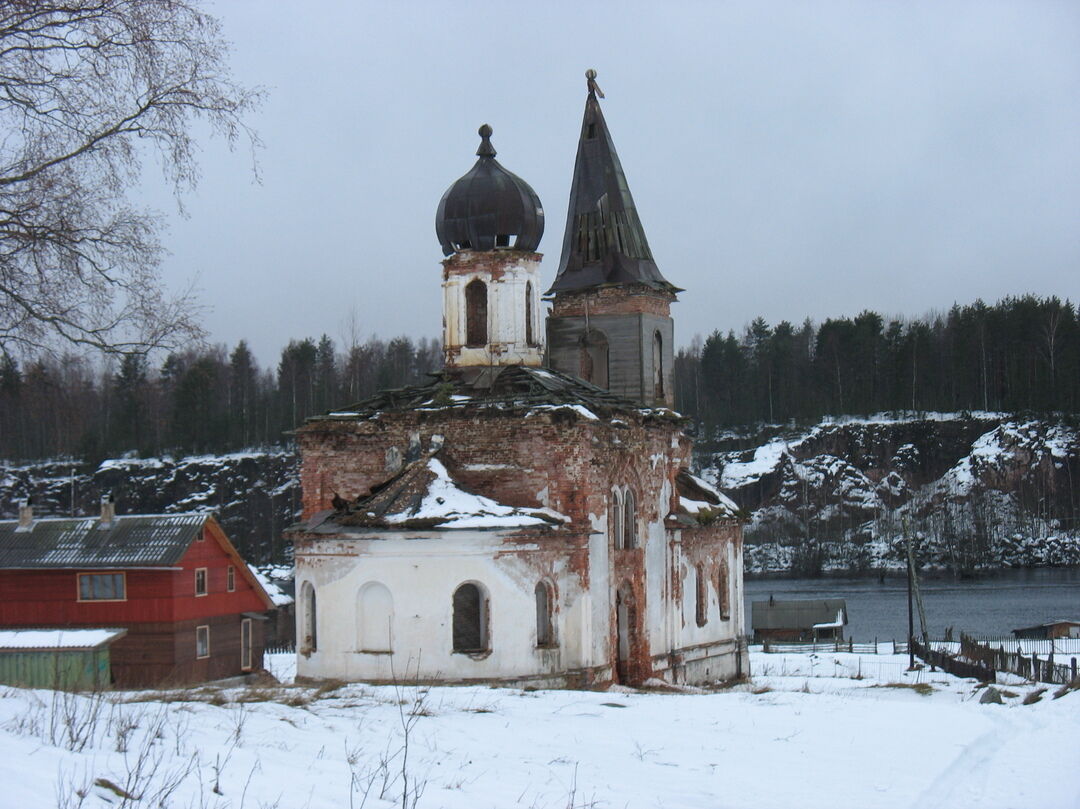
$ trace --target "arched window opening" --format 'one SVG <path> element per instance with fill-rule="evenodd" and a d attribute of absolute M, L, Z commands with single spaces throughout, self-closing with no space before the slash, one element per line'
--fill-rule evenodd
<path fill-rule="evenodd" d="M 552 588 L 546 583 L 541 581 L 535 587 L 537 647 L 552 647 L 556 645 L 555 641 L 553 619 L 553 597 Z"/>
<path fill-rule="evenodd" d="M 730 603 L 729 570 L 726 561 L 722 561 L 719 566 L 718 581 L 718 593 L 721 619 L 726 620 L 730 618 Z"/>
<path fill-rule="evenodd" d="M 624 536 L 623 547 L 629 549 L 637 547 L 637 530 L 636 507 L 635 500 L 633 492 L 628 489 L 625 493 L 624 500 L 623 532 Z"/>
<path fill-rule="evenodd" d="M 704 570 L 703 565 L 699 564 L 695 568 L 696 579 L 695 598 L 695 612 L 696 622 L 699 627 L 704 626 L 707 621 L 707 581 Z"/>
<path fill-rule="evenodd" d="M 533 285 L 527 281 L 525 295 L 525 320 L 526 342 L 528 346 L 536 346 L 533 318 Z"/>
<path fill-rule="evenodd" d="M 386 586 L 378 582 L 370 582 L 361 589 L 358 596 L 358 614 L 357 618 L 358 638 L 357 648 L 361 651 L 387 653 L 392 651 L 393 603 L 392 595 Z"/>
<path fill-rule="evenodd" d="M 488 637 L 487 626 L 488 620 L 486 598 L 479 587 L 472 583 L 465 583 L 456 590 L 453 596 L 453 651 L 458 652 L 473 653 L 486 651 L 488 646 Z"/>
<path fill-rule="evenodd" d="M 664 385 L 663 350 L 663 340 L 660 331 L 654 332 L 653 347 L 654 398 L 658 400 L 663 400 L 665 396 Z"/>
<path fill-rule="evenodd" d="M 466 311 L 466 346 L 471 347 L 485 347 L 488 342 L 488 313 L 487 288 L 483 281 L 475 279 L 465 287 Z"/>
<path fill-rule="evenodd" d="M 611 514 L 609 528 L 612 539 L 612 545 L 614 549 L 621 549 L 624 547 L 623 542 L 623 502 L 621 492 L 617 489 L 612 492 L 611 509 Z"/>
<path fill-rule="evenodd" d="M 311 582 L 304 582 L 301 591 L 301 653 L 308 654 L 317 651 L 317 619 L 316 596 L 314 588 Z"/>
<path fill-rule="evenodd" d="M 608 340 L 603 333 L 595 329 L 590 329 L 579 339 L 579 377 L 584 380 L 602 388 L 607 388 L 609 381 L 609 357 Z"/>

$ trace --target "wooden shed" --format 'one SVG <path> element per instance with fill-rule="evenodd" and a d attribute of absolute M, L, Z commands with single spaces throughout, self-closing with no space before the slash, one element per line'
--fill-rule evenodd
<path fill-rule="evenodd" d="M 847 623 L 846 599 L 778 600 L 771 597 L 767 601 L 752 601 L 752 624 L 754 643 L 760 643 L 766 639 L 784 641 L 843 640 L 843 628 Z"/>
<path fill-rule="evenodd" d="M 97 689 L 109 686 L 111 682 L 110 646 L 128 632 L 120 628 L 74 629 L 0 630 L 0 683 L 24 687 L 75 690 Z"/>
<path fill-rule="evenodd" d="M 1012 630 L 1014 637 L 1018 639 L 1045 639 L 1080 638 L 1080 620 L 1057 619 L 1040 625 Z"/>

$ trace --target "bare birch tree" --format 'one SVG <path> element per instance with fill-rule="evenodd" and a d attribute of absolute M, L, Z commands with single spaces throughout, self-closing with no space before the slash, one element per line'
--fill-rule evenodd
<path fill-rule="evenodd" d="M 217 20 L 200 10 L 198 0 L 0 0 L 0 352 L 36 350 L 66 343 L 113 353 L 128 353 L 175 347 L 201 335 L 192 293 L 169 293 L 160 276 L 159 218 L 128 201 L 128 191 L 140 180 L 143 158 L 156 156 L 178 200 L 198 181 L 194 128 L 202 121 L 232 146 L 243 137 L 257 147 L 257 137 L 242 121 L 262 95 L 233 81 L 226 62 L 228 51 Z"/>

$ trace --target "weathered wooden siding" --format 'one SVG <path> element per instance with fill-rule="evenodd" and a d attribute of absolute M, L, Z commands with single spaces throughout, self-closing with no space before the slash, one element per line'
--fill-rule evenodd
<path fill-rule="evenodd" d="M 209 616 L 218 616 L 241 612 L 263 612 L 268 608 L 252 587 L 248 570 L 241 560 L 228 554 L 207 527 L 203 539 L 192 543 L 178 565 L 180 569 L 174 573 L 169 590 L 173 603 L 172 617 L 174 621 L 182 621 Z M 207 568 L 207 596 L 195 596 L 195 571 L 199 568 Z M 227 569 L 231 564 L 235 569 L 235 592 L 227 592 Z"/>
<path fill-rule="evenodd" d="M 654 333 L 659 331 L 663 340 L 664 383 L 665 397 L 670 403 L 673 380 L 673 322 L 671 318 L 645 313 L 614 315 L 591 315 L 588 319 L 588 328 L 604 333 L 609 345 L 608 390 L 650 406 L 655 404 L 653 381 L 654 369 L 652 343 Z M 586 330 L 586 319 L 582 317 L 552 317 L 547 319 L 549 364 L 554 370 L 576 376 L 580 375 L 579 343 Z"/>
<path fill-rule="evenodd" d="M 14 570 L 0 571 L 0 626 L 91 626 L 104 627 L 125 625 L 130 622 L 168 622 L 174 620 L 173 572 L 165 570 L 159 571 L 133 570 L 125 571 L 127 600 L 123 601 L 78 601 L 78 572 L 96 572 L 89 570 L 50 569 L 46 570 Z"/>

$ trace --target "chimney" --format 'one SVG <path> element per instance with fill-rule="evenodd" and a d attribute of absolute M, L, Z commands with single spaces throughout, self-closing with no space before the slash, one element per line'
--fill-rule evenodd
<path fill-rule="evenodd" d="M 101 514 L 98 527 L 102 529 L 110 529 L 115 521 L 115 504 L 111 493 L 102 497 L 101 504 Z"/>
<path fill-rule="evenodd" d="M 33 526 L 33 515 L 32 498 L 28 497 L 19 503 L 19 513 L 17 531 L 22 532 L 28 532 L 32 530 Z"/>

